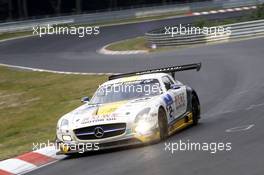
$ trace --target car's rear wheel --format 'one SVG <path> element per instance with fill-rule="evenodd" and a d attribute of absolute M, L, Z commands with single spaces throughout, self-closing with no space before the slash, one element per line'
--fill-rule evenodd
<path fill-rule="evenodd" d="M 192 113 L 193 125 L 197 125 L 199 121 L 200 117 L 200 106 L 198 98 L 195 94 L 192 99 Z"/>
<path fill-rule="evenodd" d="M 160 139 L 163 140 L 167 138 L 168 136 L 168 129 L 167 118 L 165 110 L 162 108 L 160 108 L 158 114 L 158 122 L 160 135 Z"/>

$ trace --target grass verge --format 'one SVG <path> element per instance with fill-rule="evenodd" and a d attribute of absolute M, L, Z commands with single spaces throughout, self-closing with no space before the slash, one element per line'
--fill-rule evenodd
<path fill-rule="evenodd" d="M 32 35 L 32 31 L 25 31 L 27 32 L 22 32 L 8 33 L 4 33 L 0 34 L 0 41 L 3 40 L 14 38 L 19 37 L 30 35 Z"/>
<path fill-rule="evenodd" d="M 254 20 L 264 19 L 264 4 L 258 6 L 256 10 L 249 14 L 238 18 L 224 19 L 212 20 L 208 20 L 202 17 L 197 19 L 193 24 L 193 25 L 201 28 L 204 27 L 218 26 L 247 21 Z M 159 51 L 175 49 L 175 46 L 171 47 L 167 47 L 155 49 L 152 49 L 148 46 L 150 45 L 146 39 L 142 36 L 142 37 L 133 38 L 121 41 L 115 42 L 110 44 L 106 49 L 114 51 L 121 51 L 128 50 L 126 51 L 135 50 L 142 50 L 155 51 Z M 182 46 L 179 48 L 183 48 L 184 47 Z M 185 47 L 190 47 L 188 46 L 184 46 Z"/>
<path fill-rule="evenodd" d="M 199 18 L 199 19 L 195 21 L 193 25 L 199 27 L 206 27 L 217 26 L 230 24 L 235 23 L 244 22 L 248 21 L 264 19 L 264 4 L 257 6 L 257 9 L 251 13 L 244 16 L 243 16 L 236 18 L 220 19 L 212 20 L 208 20 L 204 18 Z"/>
<path fill-rule="evenodd" d="M 0 151 L 0 160 L 8 158 L 32 150 L 33 143 L 42 142 L 47 143 L 47 139 L 53 141 L 55 137 L 56 124 L 59 117 L 68 112 L 81 105 L 80 99 L 84 96 L 91 96 L 100 83 L 106 80 L 106 76 L 66 75 L 24 71 L 11 69 L 4 67 L 0 67 L 0 134 Z"/>
<path fill-rule="evenodd" d="M 134 38 L 121 41 L 110 44 L 106 49 L 114 51 L 119 51 L 136 50 L 149 50 L 147 40 L 143 37 L 136 37 L 138 38 Z"/>

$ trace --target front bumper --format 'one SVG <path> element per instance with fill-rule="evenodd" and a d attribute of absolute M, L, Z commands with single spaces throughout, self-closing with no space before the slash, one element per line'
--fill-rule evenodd
<path fill-rule="evenodd" d="M 160 136 L 159 131 L 155 130 L 151 134 L 145 135 L 139 135 L 135 133 L 117 138 L 111 139 L 111 138 L 99 140 L 97 142 L 93 141 L 89 142 L 89 139 L 84 142 L 65 142 L 60 140 L 56 140 L 56 144 L 60 151 L 56 154 L 65 154 L 80 153 L 97 151 L 116 148 L 129 146 L 136 145 L 141 145 L 160 140 Z"/>

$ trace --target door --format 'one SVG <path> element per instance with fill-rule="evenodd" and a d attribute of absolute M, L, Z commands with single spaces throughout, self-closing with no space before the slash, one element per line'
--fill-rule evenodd
<path fill-rule="evenodd" d="M 178 88 L 172 88 L 172 85 L 176 83 L 168 76 L 164 76 L 163 78 L 162 76 L 162 81 L 167 91 L 164 94 L 164 100 L 166 105 L 166 109 L 168 114 L 168 122 L 170 123 L 172 122 L 181 116 L 186 112 L 187 108 L 187 95 L 186 88 L 184 85 L 180 85 L 176 87 Z"/>

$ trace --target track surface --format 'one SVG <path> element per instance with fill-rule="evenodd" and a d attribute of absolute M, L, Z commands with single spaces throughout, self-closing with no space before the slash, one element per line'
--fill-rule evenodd
<path fill-rule="evenodd" d="M 244 41 L 205 46 L 138 56 L 101 56 L 91 51 L 107 41 L 109 42 L 129 36 L 135 36 L 152 27 L 143 25 L 129 25 L 106 28 L 108 35 L 101 40 L 94 39 L 94 43 L 90 43 L 87 39 L 58 38 L 48 37 L 41 39 L 29 38 L 5 43 L 1 43 L 0 62 L 19 65 L 67 71 L 77 71 L 120 72 L 176 64 L 183 64 L 195 62 L 203 62 L 203 67 L 199 73 L 192 71 L 178 73 L 177 79 L 194 87 L 197 91 L 202 104 L 202 117 L 201 124 L 196 127 L 192 127 L 169 138 L 166 143 L 179 143 L 179 140 L 194 142 L 232 142 L 232 152 L 219 152 L 215 154 L 199 151 L 179 151 L 173 154 L 166 152 L 164 142 L 145 147 L 123 150 L 113 150 L 92 155 L 86 154 L 79 157 L 73 157 L 42 168 L 30 173 L 36 175 L 66 175 L 70 174 L 81 175 L 85 174 L 104 175 L 121 175 L 150 174 L 154 175 L 167 174 L 181 174 L 220 175 L 224 174 L 241 175 L 261 175 L 264 171 L 263 164 L 264 160 L 263 155 L 264 142 L 263 137 L 264 132 L 262 124 L 264 123 L 264 67 L 263 51 L 264 39 L 262 38 Z M 224 131 L 234 127 L 252 124 L 256 125 L 251 130 L 228 133 Z M 156 21 L 153 25 L 157 25 Z"/>
<path fill-rule="evenodd" d="M 97 53 L 96 51 L 105 45 L 115 41 L 142 35 L 149 30 L 168 25 L 191 23 L 198 18 L 204 18 L 206 17 L 210 19 L 235 17 L 250 12 L 248 11 L 240 11 L 242 12 L 208 15 L 203 17 L 199 16 L 198 17 L 194 16 L 182 18 L 169 19 L 165 20 L 140 23 L 138 24 L 130 24 L 117 26 L 113 26 L 101 28 L 101 33 L 97 36 L 88 36 L 83 38 L 79 38 L 76 36 L 48 36 L 40 38 L 38 37 L 32 37 L 0 43 L 0 63 L 37 68 L 59 71 L 82 72 L 121 72 L 138 69 L 143 67 L 159 65 L 162 60 L 145 65 L 145 60 L 141 59 L 142 56 L 104 56 Z M 151 58 L 155 56 L 150 55 L 148 56 L 143 56 L 143 58 L 149 57 Z M 136 61 L 137 65 L 133 65 Z"/>
<path fill-rule="evenodd" d="M 167 174 L 209 174 L 220 175 L 224 174 L 241 175 L 259 175 L 263 174 L 264 170 L 263 164 L 264 160 L 263 153 L 264 142 L 263 137 L 264 132 L 263 128 L 264 100 L 264 70 L 263 49 L 264 39 L 257 39 L 240 42 L 232 43 L 188 49 L 176 52 L 171 52 L 155 55 L 155 58 L 148 57 L 144 58 L 145 64 L 153 63 L 158 63 L 162 60 L 168 64 L 176 64 L 196 62 L 201 61 L 203 65 L 202 71 L 198 73 L 190 71 L 178 74 L 178 79 L 193 86 L 199 94 L 203 110 L 201 124 L 197 126 L 184 131 L 171 137 L 167 142 L 174 142 L 179 143 L 179 140 L 194 142 L 232 142 L 232 152 L 221 152 L 214 154 L 206 152 L 179 151 L 172 155 L 168 152 L 164 151 L 165 146 L 164 143 L 133 149 L 109 152 L 95 155 L 86 155 L 81 157 L 64 160 L 35 171 L 28 174 L 41 175 L 69 174 L 81 175 L 85 174 L 106 175 L 121 175 L 150 174 L 154 175 Z M 249 125 L 256 124 L 253 128 L 247 131 L 228 133 L 224 130 L 243 125 Z M 133 65 L 141 67 L 139 63 L 135 61 Z"/>

